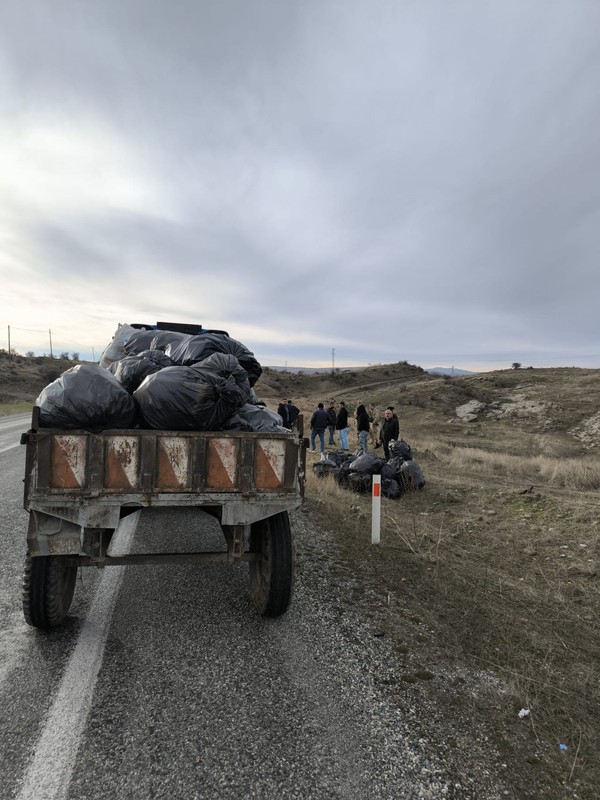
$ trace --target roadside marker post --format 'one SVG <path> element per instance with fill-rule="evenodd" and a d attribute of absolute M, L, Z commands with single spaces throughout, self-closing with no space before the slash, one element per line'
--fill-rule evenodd
<path fill-rule="evenodd" d="M 381 475 L 373 475 L 372 482 L 372 531 L 371 544 L 380 544 L 380 529 L 381 507 Z"/>

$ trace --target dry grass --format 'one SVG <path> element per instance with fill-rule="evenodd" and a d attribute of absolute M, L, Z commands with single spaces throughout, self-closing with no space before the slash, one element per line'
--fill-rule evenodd
<path fill-rule="evenodd" d="M 530 730 L 525 770 L 539 761 L 557 772 L 556 779 L 565 783 L 579 781 L 579 797 L 600 784 L 600 767 L 597 756 L 600 745 L 600 589 L 598 585 L 598 505 L 592 511 L 584 498 L 523 494 L 518 490 L 461 490 L 440 485 L 384 504 L 381 547 L 369 548 L 370 498 L 341 490 L 331 478 L 310 477 L 308 489 L 320 517 L 337 538 L 338 557 L 382 594 L 393 593 L 400 608 L 407 605 L 435 631 L 436 648 L 442 648 L 449 663 L 459 662 L 495 673 L 502 681 L 498 697 L 497 744 L 513 758 L 510 739 L 519 708 L 530 708 L 530 716 L 521 726 Z M 568 746 L 569 759 L 561 758 L 560 743 Z M 404 619 L 398 618 L 398 630 L 405 638 Z"/>
<path fill-rule="evenodd" d="M 515 454 L 492 452 L 480 448 L 468 447 L 457 447 L 447 444 L 441 447 L 437 446 L 436 454 L 443 458 L 447 468 L 458 474 L 470 473 L 477 471 L 488 476 L 499 476 L 508 478 L 514 483 L 531 481 L 536 482 L 540 481 L 554 487 L 563 487 L 583 491 L 592 491 L 600 488 L 600 459 L 595 455 L 590 454 L 576 457 L 555 457 L 547 455 L 524 457 L 520 454 Z"/>
<path fill-rule="evenodd" d="M 31 402 L 22 402 L 4 403 L 0 402 L 0 416 L 4 416 L 23 413 L 31 412 L 33 403 Z"/>
<path fill-rule="evenodd" d="M 384 500 L 381 548 L 369 547 L 370 498 L 341 490 L 332 479 L 309 476 L 307 493 L 323 523 L 333 532 L 339 557 L 380 592 L 398 597 L 398 607 L 407 604 L 436 631 L 436 646 L 444 650 L 446 658 L 493 671 L 503 682 L 496 701 L 499 746 L 526 771 L 541 763 L 560 784 L 576 786 L 579 797 L 596 797 L 600 779 L 600 590 L 597 577 L 600 560 L 600 503 L 595 492 L 600 485 L 600 464 L 591 454 L 553 458 L 547 452 L 564 450 L 560 437 L 502 429 L 502 450 L 498 438 L 480 434 L 481 446 L 471 446 L 465 437 L 448 436 L 447 429 L 437 428 L 435 437 L 424 433 L 425 423 L 421 420 L 423 435 L 417 439 L 406 435 L 429 482 L 425 490 L 394 501 Z M 519 721 L 519 731 L 529 730 L 527 758 L 516 753 L 510 739 L 521 707 L 530 708 L 528 721 Z M 558 749 L 560 743 L 568 745 L 567 755 Z"/>
<path fill-rule="evenodd" d="M 14 406 L 13 410 L 7 410 L 3 413 L 15 413 L 28 409 L 23 409 L 24 404 L 30 409 L 37 396 L 45 386 L 59 376 L 62 372 L 78 363 L 66 359 L 43 357 L 28 357 L 20 355 L 13 355 L 10 359 L 6 350 L 0 350 L 0 403 L 4 409 Z"/>

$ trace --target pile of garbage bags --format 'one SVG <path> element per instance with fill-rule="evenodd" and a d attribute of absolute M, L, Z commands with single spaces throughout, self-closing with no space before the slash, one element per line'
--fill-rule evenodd
<path fill-rule="evenodd" d="M 406 491 L 423 489 L 426 483 L 424 475 L 420 467 L 412 458 L 412 450 L 406 441 L 400 440 L 390 443 L 391 458 L 387 461 L 372 451 L 364 452 L 360 450 L 352 455 L 340 450 L 326 452 L 325 458 L 313 465 L 313 471 L 319 477 L 331 475 L 338 485 L 348 490 L 360 493 L 371 493 L 373 475 L 381 475 L 381 491 L 383 496 L 393 499 L 401 497 Z"/>
<path fill-rule="evenodd" d="M 176 331 L 151 329 L 139 329 L 127 324 L 119 326 L 110 345 L 106 348 L 100 359 L 100 365 L 109 368 L 117 362 L 128 356 L 137 356 L 146 351 L 160 351 L 171 360 L 174 365 L 191 366 L 202 361 L 214 353 L 218 353 L 234 355 L 246 371 L 251 387 L 255 384 L 262 373 L 262 367 L 247 347 L 223 332 L 207 330 L 196 334 L 187 334 Z"/>
<path fill-rule="evenodd" d="M 43 389 L 35 403 L 40 409 L 40 424 L 44 427 L 99 430 L 136 427 L 167 430 L 229 430 L 291 433 L 282 424 L 282 418 L 259 401 L 253 387 L 262 372 L 262 367 L 249 349 L 223 331 L 202 331 L 190 334 L 177 331 L 119 325 L 112 341 L 103 353 L 99 364 L 85 364 L 72 367 Z"/>

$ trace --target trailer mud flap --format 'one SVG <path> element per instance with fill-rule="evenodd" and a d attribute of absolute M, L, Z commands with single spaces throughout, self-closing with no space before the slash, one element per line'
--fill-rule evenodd
<path fill-rule="evenodd" d="M 27 536 L 27 545 L 29 554 L 33 556 L 73 554 L 80 554 L 82 545 L 83 530 L 81 526 L 72 522 L 37 511 L 30 511 L 29 524 Z"/>

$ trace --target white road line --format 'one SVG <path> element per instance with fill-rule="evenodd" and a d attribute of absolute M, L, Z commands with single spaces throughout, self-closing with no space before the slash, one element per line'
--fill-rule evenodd
<path fill-rule="evenodd" d="M 19 612 L 14 612 L 9 615 L 7 627 L 0 634 L 0 689 L 12 672 L 19 664 L 24 656 L 26 648 L 26 633 L 31 629 L 24 623 L 22 611 L 19 608 Z"/>
<path fill-rule="evenodd" d="M 19 442 L 18 442 L 14 444 L 0 449 L 0 453 L 2 453 L 15 448 L 21 446 Z"/>
<path fill-rule="evenodd" d="M 124 567 L 108 567 L 102 576 L 76 646 L 70 658 L 53 704 L 50 709 L 32 761 L 25 776 L 17 800 L 62 800 L 66 798 L 81 738 L 91 705 L 94 689 L 102 661 L 112 614 L 125 571 Z M 125 549 L 131 544 L 141 510 L 125 518 L 115 534 L 119 539 L 120 549 Z"/>

